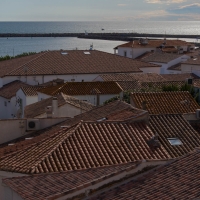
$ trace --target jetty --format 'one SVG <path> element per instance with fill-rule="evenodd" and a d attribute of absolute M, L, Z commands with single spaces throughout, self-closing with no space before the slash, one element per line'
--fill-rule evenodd
<path fill-rule="evenodd" d="M 197 39 L 200 38 L 200 35 L 188 35 L 162 34 L 158 34 L 138 33 L 94 33 L 88 33 L 88 31 L 86 35 L 86 33 L 0 33 L 0 37 L 2 38 L 17 37 L 74 37 L 88 39 L 96 39 L 109 40 L 113 40 L 126 41 L 135 40 L 141 37 L 156 38 L 163 38 L 163 37 L 180 39 L 183 38 L 193 39 Z"/>

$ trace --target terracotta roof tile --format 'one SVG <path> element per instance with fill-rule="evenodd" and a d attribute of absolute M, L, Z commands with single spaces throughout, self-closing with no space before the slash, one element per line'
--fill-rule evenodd
<path fill-rule="evenodd" d="M 46 88 L 43 86 L 24 86 L 26 87 L 21 87 L 21 89 L 24 93 L 26 96 L 37 96 L 38 95 L 37 92 L 39 89 Z"/>
<path fill-rule="evenodd" d="M 119 120 L 129 120 L 131 117 L 130 112 L 132 112 L 132 118 L 137 118 L 138 115 L 142 115 L 147 112 L 146 111 L 140 110 L 135 108 L 129 104 L 126 103 L 121 101 L 116 100 L 116 101 L 109 103 L 108 104 L 96 107 L 91 110 L 76 116 L 74 118 L 70 118 L 63 122 L 59 124 L 43 130 L 33 132 L 33 133 L 26 134 L 26 136 L 21 136 L 23 137 L 7 142 L 9 143 L 1 144 L 0 146 L 3 148 L 0 148 L 0 155 L 6 155 L 10 153 L 24 148 L 31 143 L 37 142 L 38 141 L 48 136 L 48 137 L 56 132 L 60 130 L 60 126 L 72 126 L 78 123 L 82 120 L 87 121 L 95 121 L 100 120 L 106 118 L 111 119 L 115 112 L 119 118 Z M 125 112 L 129 111 L 129 115 L 124 115 L 124 111 Z M 25 140 L 26 137 L 33 138 L 30 140 Z M 16 145 L 7 145 L 10 143 L 14 144 Z M 117 120 L 116 116 L 114 120 Z M 120 115 L 120 111 L 122 112 Z"/>
<path fill-rule="evenodd" d="M 172 65 L 172 66 L 168 68 L 168 70 L 181 71 L 181 63 L 177 63 L 179 64 Z"/>
<path fill-rule="evenodd" d="M 44 99 L 40 101 L 29 105 L 25 107 L 24 113 L 24 117 L 27 118 L 33 118 L 37 116 L 45 113 L 45 108 L 48 106 L 52 106 L 52 101 L 53 97 L 49 97 L 51 98 Z M 73 97 L 65 95 L 62 93 L 58 95 L 55 96 L 58 98 L 58 105 L 59 107 L 65 104 L 69 104 L 75 107 L 82 109 L 83 112 L 88 111 L 95 107 L 95 106 L 87 102 L 79 100 Z"/>
<path fill-rule="evenodd" d="M 20 88 L 21 87 L 25 86 L 29 86 L 29 85 L 23 82 L 17 80 L 15 81 L 14 81 L 5 85 L 1 88 L 0 89 L 0 96 L 1 96 L 7 99 L 11 99 L 12 97 L 16 95 L 16 93 Z"/>
<path fill-rule="evenodd" d="M 4 183 L 15 191 L 24 199 L 35 200 L 42 200 L 51 198 L 56 199 L 63 196 L 74 192 L 83 188 L 87 187 L 88 184 L 100 182 L 110 177 L 123 172 L 127 170 L 134 169 L 136 165 L 133 163 L 129 163 L 127 164 L 123 164 L 96 168 L 84 170 L 68 171 L 69 172 L 53 173 L 35 175 L 20 177 L 5 179 L 3 181 Z"/>
<path fill-rule="evenodd" d="M 188 61 L 183 62 L 183 64 L 187 64 L 196 65 L 200 65 L 200 55 L 196 55 L 196 56 L 192 58 L 187 60 Z"/>
<path fill-rule="evenodd" d="M 114 48 L 116 48 L 117 49 L 119 47 L 126 47 L 137 48 L 141 48 L 160 47 L 164 42 L 164 40 L 148 40 L 148 44 L 141 44 L 137 41 L 134 41 L 134 45 L 132 41 L 129 42 L 118 46 Z M 166 40 L 165 42 L 167 46 L 187 46 L 192 44 L 182 40 Z"/>
<path fill-rule="evenodd" d="M 50 87 L 39 90 L 39 92 L 47 94 L 52 96 L 56 95 L 60 93 L 63 93 L 67 95 L 90 95 L 99 93 L 100 94 L 118 94 L 123 91 L 122 90 L 118 84 L 114 82 L 68 82 L 62 85 L 58 85 L 53 87 Z"/>
<path fill-rule="evenodd" d="M 134 73 L 130 73 L 128 74 L 105 74 L 99 75 L 103 80 L 104 81 L 132 81 L 149 82 L 157 82 L 166 80 L 160 75 L 155 73 L 146 73 L 148 74 L 143 73 L 133 74 Z"/>
<path fill-rule="evenodd" d="M 90 54 L 86 54 L 81 50 L 71 50 L 67 51 L 64 51 L 68 53 L 66 55 L 62 55 L 62 51 L 49 51 L 44 53 L 31 61 L 26 63 L 22 66 L 11 72 L 6 73 L 7 76 L 39 75 L 72 74 L 88 74 L 111 73 L 130 73 L 143 72 L 138 68 L 145 67 L 151 67 L 156 65 L 135 60 L 116 55 L 94 50 L 92 51 L 86 51 Z M 26 66 L 26 70 L 24 70 L 24 66 Z"/>
<path fill-rule="evenodd" d="M 150 115 L 149 124 L 150 129 L 155 133 L 153 134 L 158 134 L 161 145 L 165 148 L 172 158 L 175 158 L 183 155 L 189 152 L 194 150 L 194 148 L 199 146 L 200 142 L 200 136 L 192 127 L 182 115 Z M 167 138 L 178 138 L 182 143 L 182 145 L 174 145 L 176 146 L 171 145 Z"/>
<path fill-rule="evenodd" d="M 162 91 L 163 86 L 168 86 L 175 85 L 180 89 L 185 83 L 185 81 L 167 81 L 153 82 L 149 82 L 131 81 L 119 81 L 117 82 L 123 90 L 124 91 L 132 91 L 136 92 L 149 91 Z"/>
<path fill-rule="evenodd" d="M 184 92 L 178 91 L 180 92 L 139 92 L 135 92 L 131 94 L 131 98 L 136 108 L 142 109 L 145 105 L 146 110 L 151 114 L 179 114 L 196 112 L 196 109 L 199 109 L 200 107 L 194 99 L 189 92 Z"/>
<path fill-rule="evenodd" d="M 78 125 L 74 126 L 70 129 L 64 128 L 52 135 L 31 145 L 26 148 L 2 157 L 0 163 L 0 169 L 4 171 L 8 171 L 33 174 L 38 173 L 56 172 L 63 171 L 89 168 L 124 163 L 146 159 L 168 159 L 170 157 L 166 149 L 162 146 L 152 150 L 146 141 L 152 138 L 154 134 L 146 124 L 141 122 L 135 123 L 118 123 L 104 122 L 100 123 L 90 122 L 83 122 Z"/>
<path fill-rule="evenodd" d="M 162 77 L 168 81 L 186 81 L 187 78 L 198 79 L 199 79 L 199 76 L 196 75 L 192 73 L 185 73 L 183 74 L 161 74 Z"/>
<path fill-rule="evenodd" d="M 156 200 L 165 199 L 200 199 L 200 182 L 199 178 L 200 174 L 199 168 L 200 168 L 200 151 L 194 152 L 187 155 L 173 162 L 167 164 L 163 166 L 158 167 L 152 170 L 148 173 L 139 178 L 134 178 L 130 181 L 126 183 L 119 185 L 115 188 L 102 193 L 92 198 L 87 198 L 90 199 L 100 200 L 113 199 L 111 200 L 132 199 L 134 196 L 134 199 L 152 199 Z"/>
<path fill-rule="evenodd" d="M 43 54 L 44 53 L 39 53 L 37 54 L 31 55 L 18 58 L 10 59 L 12 60 L 1 61 L 0 64 L 0 77 L 2 77 L 14 70 L 18 69 L 19 68 L 25 64 L 26 63 L 31 62 L 29 61 L 33 60 Z"/>
<path fill-rule="evenodd" d="M 148 55 L 145 57 L 141 59 L 141 61 L 150 62 L 156 62 L 163 63 L 167 63 L 180 57 L 182 56 L 179 54 L 163 53 L 159 53 L 155 52 L 155 53 Z"/>

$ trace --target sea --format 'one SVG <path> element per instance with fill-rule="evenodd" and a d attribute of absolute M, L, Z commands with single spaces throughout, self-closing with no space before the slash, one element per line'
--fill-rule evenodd
<path fill-rule="evenodd" d="M 89 21 L 79 22 L 71 21 L 69 22 L 0 22 L 0 33 L 84 33 L 85 31 L 88 33 L 130 33 L 134 32 L 139 33 L 156 33 L 165 35 L 166 34 L 172 34 L 195 35 L 200 35 L 200 21 L 130 21 L 126 22 L 122 21 L 97 21 L 93 22 Z M 0 38 L 0 57 L 6 55 L 15 56 L 24 52 L 39 52 L 49 50 L 58 50 L 62 49 L 67 50 L 71 50 L 76 49 L 85 50 L 89 49 L 92 43 L 94 49 L 110 53 L 114 53 L 113 48 L 125 42 L 121 41 L 110 41 L 106 40 L 86 39 L 81 39 L 74 37 L 17 37 L 15 38 L 9 37 L 7 38 Z M 185 38 L 186 41 L 191 42 L 198 42 L 198 39 L 191 39 Z"/>

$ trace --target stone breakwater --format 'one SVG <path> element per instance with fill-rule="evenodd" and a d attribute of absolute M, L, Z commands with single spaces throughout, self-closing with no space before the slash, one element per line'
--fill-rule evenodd
<path fill-rule="evenodd" d="M 86 33 L 88 34 L 82 33 L 0 33 L 0 37 L 7 37 L 5 38 L 12 37 L 75 37 L 89 39 L 96 39 L 111 40 L 115 40 L 128 41 L 136 39 L 139 37 L 142 37 L 163 38 L 163 37 L 180 39 L 183 38 L 187 38 L 196 39 L 196 38 L 200 39 L 200 35 L 175 35 L 165 34 L 167 35 L 160 34 L 156 34 L 138 33 Z"/>

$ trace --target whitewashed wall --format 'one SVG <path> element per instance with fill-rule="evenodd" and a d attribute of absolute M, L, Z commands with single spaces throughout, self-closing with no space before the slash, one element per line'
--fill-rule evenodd
<path fill-rule="evenodd" d="M 22 90 L 21 89 L 21 88 L 17 91 L 16 96 L 17 98 L 21 98 L 22 100 L 22 113 L 23 113 L 22 117 L 24 117 L 24 110 L 25 106 L 29 105 L 33 103 L 38 102 L 38 96 L 26 96 Z M 19 106 L 17 106 L 17 109 L 19 109 Z"/>
<path fill-rule="evenodd" d="M 137 48 L 123 47 L 118 47 L 118 51 L 117 55 L 124 56 L 124 52 L 126 51 L 127 56 L 126 57 L 135 59 L 137 57 L 147 52 L 156 51 L 156 48 L 152 47 L 153 48 L 142 48 L 142 45 L 141 48 Z"/>
<path fill-rule="evenodd" d="M 181 72 L 184 73 L 193 73 L 198 76 L 200 76 L 200 64 L 198 65 L 185 64 L 181 64 Z"/>
<path fill-rule="evenodd" d="M 40 76 L 42 75 L 30 76 L 8 76 L 1 78 L 3 79 L 3 83 L 4 85 L 11 82 L 15 80 L 19 80 L 28 84 L 32 85 L 36 85 L 48 82 L 58 78 L 60 79 L 64 79 L 64 82 L 72 82 L 72 81 L 76 82 L 80 82 L 84 81 L 85 82 L 89 82 L 91 81 L 99 75 L 100 74 L 75 74 L 73 75 L 48 75 Z M 1 82 L 0 85 L 1 87 Z"/>
<path fill-rule="evenodd" d="M 53 117 L 69 117 L 73 118 L 75 116 L 85 112 L 85 111 L 77 107 L 71 105 L 67 103 L 65 105 L 58 107 L 57 114 L 57 115 Z M 44 113 L 42 114 L 35 117 L 36 118 L 45 118 L 47 117 L 46 113 Z"/>

